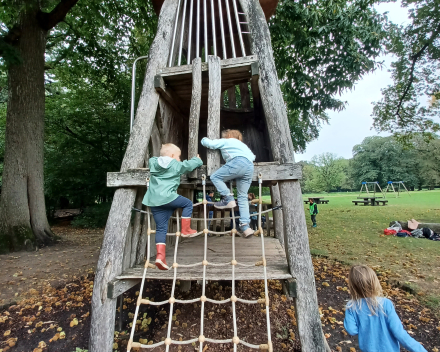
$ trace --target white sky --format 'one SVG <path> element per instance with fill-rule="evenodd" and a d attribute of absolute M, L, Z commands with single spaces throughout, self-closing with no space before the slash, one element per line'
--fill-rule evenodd
<path fill-rule="evenodd" d="M 339 98 L 343 101 L 347 101 L 346 109 L 340 112 L 329 111 L 329 125 L 322 125 L 318 139 L 308 144 L 305 153 L 295 155 L 295 161 L 307 160 L 308 161 L 315 155 L 330 152 L 345 158 L 351 158 L 353 146 L 362 142 L 365 137 L 375 135 L 387 136 L 384 133 L 378 134 L 372 127 L 373 120 L 371 116 L 373 107 L 372 102 L 381 100 L 381 89 L 392 83 L 391 76 L 388 70 L 392 61 L 392 55 L 388 55 L 379 59 L 385 61 L 383 69 L 370 74 L 366 76 L 355 85 L 355 89 L 347 92 Z M 388 12 L 388 19 L 394 23 L 402 24 L 409 21 L 407 10 L 400 7 L 400 1 L 393 3 L 384 3 L 375 7 L 380 13 Z"/>

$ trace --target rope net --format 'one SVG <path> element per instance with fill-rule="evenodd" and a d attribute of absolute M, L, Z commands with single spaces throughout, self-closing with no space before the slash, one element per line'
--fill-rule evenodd
<path fill-rule="evenodd" d="M 177 224 L 176 233 L 166 235 L 175 235 L 176 239 L 174 251 L 174 258 L 171 270 L 175 270 L 172 283 L 171 294 L 169 299 L 161 302 L 153 302 L 146 299 L 142 299 L 142 294 L 144 290 L 146 275 L 148 268 L 155 269 L 155 265 L 150 262 L 150 235 L 156 232 L 151 229 L 151 223 L 150 216 L 147 216 L 147 257 L 145 265 L 131 330 L 130 337 L 127 347 L 127 352 L 130 352 L 132 348 L 140 348 L 151 349 L 160 346 L 165 345 L 165 351 L 169 352 L 169 346 L 173 344 L 178 345 L 183 345 L 195 343 L 199 342 L 199 352 L 203 351 L 203 346 L 205 342 L 222 344 L 227 343 L 233 343 L 234 352 L 237 352 L 237 345 L 241 344 L 249 348 L 263 350 L 273 351 L 271 337 L 271 332 L 269 310 L 269 298 L 267 272 L 265 255 L 264 238 L 262 226 L 262 181 L 263 181 L 261 172 L 258 176 L 259 187 L 258 230 L 253 234 L 260 235 L 262 250 L 262 260 L 252 264 L 245 264 L 237 261 L 235 253 L 235 237 L 237 233 L 234 210 L 231 210 L 232 230 L 223 232 L 208 231 L 208 221 L 215 220 L 211 218 L 207 219 L 207 204 L 214 204 L 206 200 L 206 176 L 202 175 L 203 197 L 203 201 L 195 205 L 203 204 L 203 214 L 204 230 L 190 236 L 193 237 L 204 234 L 204 254 L 202 262 L 184 265 L 177 263 L 177 257 L 180 235 L 179 213 L 176 210 L 176 216 L 172 218 L 177 220 Z M 139 308 L 142 304 L 158 306 L 170 303 L 170 310 L 167 333 L 167 337 L 162 341 L 148 345 L 133 341 Z M 267 341 L 259 345 L 249 343 L 240 339 L 237 331 L 236 306 L 236 302 L 251 304 L 265 304 L 266 308 L 267 337 Z M 195 303 L 201 301 L 201 310 L 200 333 L 199 337 L 184 341 L 180 341 L 171 339 L 172 320 L 174 304 L 179 303 L 184 304 Z M 233 324 L 234 336 L 229 339 L 213 339 L 205 336 L 204 327 L 204 320 L 205 302 L 217 304 L 225 304 L 231 302 L 232 306 Z M 238 265 L 246 267 L 257 266 L 263 266 L 263 271 L 265 294 L 265 298 L 254 300 L 247 300 L 239 298 L 235 294 L 235 267 Z M 232 274 L 232 293 L 230 298 L 223 300 L 215 300 L 206 297 L 206 269 L 208 265 L 213 266 L 231 266 Z M 203 269 L 202 290 L 202 296 L 191 300 L 179 300 L 174 297 L 177 278 L 177 272 L 179 267 L 184 268 L 195 267 L 201 265 Z M 231 261 L 224 263 L 209 263 L 207 253 L 208 233 L 221 234 L 231 234 L 232 242 L 232 256 Z M 150 214 L 147 207 L 147 211 L 135 209 L 144 213 Z M 149 187 L 149 181 L 147 178 L 147 187 Z M 232 181 L 231 183 L 231 194 L 232 192 Z M 269 208 L 266 212 L 273 210 Z"/>

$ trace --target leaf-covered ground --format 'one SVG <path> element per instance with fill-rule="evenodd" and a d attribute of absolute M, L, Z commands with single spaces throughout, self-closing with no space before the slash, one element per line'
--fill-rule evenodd
<path fill-rule="evenodd" d="M 90 300 L 93 288 L 93 276 L 86 273 L 91 270 L 89 265 L 78 271 L 77 262 L 69 260 L 65 266 L 71 269 L 64 282 L 50 280 L 50 273 L 46 273 L 47 277 L 40 280 L 44 283 L 19 294 L 23 299 L 17 304 L 0 310 L 0 352 L 44 352 L 49 351 L 75 352 L 87 349 L 90 319 Z M 358 351 L 357 338 L 348 336 L 343 327 L 344 309 L 348 296 L 346 279 L 349 267 L 330 259 L 314 257 L 314 262 L 319 302 L 325 334 L 332 351 Z M 437 352 L 440 348 L 440 320 L 410 293 L 389 284 L 392 271 L 381 266 L 373 266 L 381 280 L 386 295 L 392 299 L 407 330 L 431 352 Z M 299 346 L 293 302 L 284 296 L 279 281 L 270 281 L 270 315 L 275 351 L 296 351 Z M 237 304 L 238 334 L 243 340 L 256 344 L 266 342 L 266 325 L 263 306 Z M 142 339 L 144 343 L 161 341 L 165 336 L 169 314 L 169 306 L 153 307 L 143 307 L 137 323 L 136 340 Z M 172 338 L 177 339 L 189 339 L 199 335 L 200 307 L 192 305 L 176 305 L 172 322 Z M 232 318 L 230 305 L 215 306 L 207 303 L 205 314 L 205 335 L 216 338 L 232 336 Z M 139 288 L 135 287 L 124 295 L 122 311 L 122 329 L 119 330 L 119 312 L 116 318 L 115 351 L 125 351 L 132 316 Z M 170 294 L 170 282 L 148 282 L 143 296 L 157 301 L 166 299 Z M 261 282 L 245 282 L 237 284 L 237 296 L 248 298 L 261 298 L 265 291 Z M 210 282 L 207 289 L 207 296 L 219 299 L 231 295 L 230 282 Z M 201 286 L 193 282 L 191 291 L 177 294 L 183 298 L 201 296 Z M 38 268 L 53 268 L 53 256 L 40 256 Z M 231 351 L 230 344 L 217 345 L 207 344 L 207 351 Z M 71 240 L 69 249 L 81 255 L 83 241 Z M 101 234 L 83 230 L 74 236 L 84 237 L 84 241 Z M 195 346 L 181 346 L 180 351 L 195 351 Z M 20 253 L 16 255 L 24 258 L 34 253 Z M 69 238 L 69 228 L 61 237 Z M 1 290 L 6 286 L 0 281 Z M 239 351 L 248 351 L 243 346 Z M 55 253 L 56 246 L 50 249 Z"/>

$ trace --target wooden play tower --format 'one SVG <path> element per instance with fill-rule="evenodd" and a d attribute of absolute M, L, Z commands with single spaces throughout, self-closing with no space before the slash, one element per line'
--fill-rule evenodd
<path fill-rule="evenodd" d="M 275 12 L 278 0 L 152 0 L 159 17 L 157 32 L 149 52 L 145 77 L 135 116 L 129 141 L 120 172 L 108 173 L 107 182 L 108 187 L 117 187 L 108 219 L 96 272 L 92 301 L 90 352 L 108 352 L 112 350 L 118 296 L 140 282 L 146 258 L 146 243 L 151 234 L 149 214 L 136 212 L 132 217 L 132 207 L 141 208 L 149 176 L 148 157 L 157 156 L 162 143 L 174 143 L 182 149 L 182 160 L 200 154 L 205 166 L 182 178 L 179 193 L 193 200 L 195 191 L 202 189 L 202 174 L 209 176 L 221 166 L 220 152 L 203 149 L 200 143 L 202 137 L 220 138 L 220 131 L 227 128 L 238 129 L 243 133 L 244 141 L 256 155 L 254 181 L 258 183 L 258 175 L 262 175 L 265 185 L 270 187 L 273 207 L 282 205 L 282 210 L 273 210 L 274 238 L 265 237 L 263 243 L 266 248 L 267 278 L 284 280 L 288 291 L 295 301 L 299 335 L 303 352 L 319 352 L 328 350 L 322 328 L 317 299 L 313 266 L 310 254 L 306 222 L 300 185 L 301 169 L 294 161 L 294 153 L 286 111 L 274 62 L 267 19 Z M 196 238 L 179 245 L 180 263 L 195 255 L 202 243 Z M 258 239 L 245 240 L 237 237 L 237 250 L 250 257 L 255 246 L 261 245 Z M 229 242 L 227 236 L 209 238 L 209 245 L 228 255 Z M 206 273 L 206 280 L 231 280 L 230 269 L 216 269 Z M 201 273 L 182 267 L 176 277 L 182 281 L 201 280 Z M 235 280 L 250 280 L 263 279 L 259 270 L 251 270 L 236 273 Z M 172 279 L 172 271 L 148 270 L 148 279 Z M 173 243 L 172 239 L 167 239 L 167 254 Z"/>

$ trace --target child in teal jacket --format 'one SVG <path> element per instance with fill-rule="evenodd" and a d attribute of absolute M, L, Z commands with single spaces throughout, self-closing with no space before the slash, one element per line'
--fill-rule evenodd
<path fill-rule="evenodd" d="M 160 152 L 160 157 L 154 157 L 149 159 L 150 176 L 150 185 L 144 198 L 143 203 L 151 208 L 156 225 L 156 247 L 157 251 L 156 260 L 156 266 L 161 270 L 168 270 L 169 268 L 166 262 L 166 237 L 168 226 L 168 222 L 173 212 L 178 208 L 183 208 L 181 224 L 181 233 L 182 237 L 190 237 L 197 232 L 190 228 L 190 221 L 193 209 L 193 204 L 191 200 L 177 194 L 177 189 L 180 184 L 180 176 L 193 170 L 202 165 L 202 160 L 197 156 L 190 160 L 180 161 L 181 150 L 172 143 L 162 145 Z"/>

